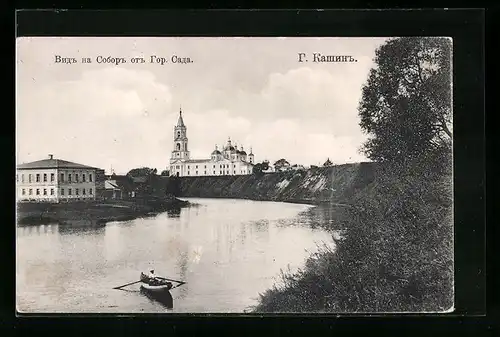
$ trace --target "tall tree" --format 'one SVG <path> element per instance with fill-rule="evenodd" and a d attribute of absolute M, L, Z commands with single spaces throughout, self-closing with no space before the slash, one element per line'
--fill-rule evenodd
<path fill-rule="evenodd" d="M 362 90 L 362 98 L 359 106 L 360 126 L 370 137 L 364 147 L 365 154 L 370 158 L 377 161 L 393 161 L 408 160 L 437 151 L 447 150 L 451 149 L 452 132 L 451 89 L 452 80 L 451 71 L 451 40 L 444 38 L 403 37 L 389 40 L 377 50 L 375 60 L 376 66 L 370 71 L 368 79 Z"/>
<path fill-rule="evenodd" d="M 146 167 L 140 167 L 142 168 L 137 168 L 130 170 L 127 174 L 128 177 L 147 177 L 151 175 L 155 175 L 157 173 L 157 169 L 155 167 L 154 169 Z"/>
<path fill-rule="evenodd" d="M 284 167 L 286 167 L 290 165 L 288 161 L 286 159 L 282 158 L 280 159 L 274 163 L 275 170 L 277 171 Z"/>

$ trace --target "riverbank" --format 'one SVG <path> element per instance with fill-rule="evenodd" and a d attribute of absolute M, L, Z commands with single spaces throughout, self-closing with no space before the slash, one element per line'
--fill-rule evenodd
<path fill-rule="evenodd" d="M 272 201 L 311 204 L 315 205 L 327 202 L 342 204 L 347 203 L 350 199 L 374 180 L 375 163 L 365 162 L 361 163 L 339 165 L 330 167 L 321 167 L 304 170 L 299 170 L 282 172 L 232 176 L 189 177 L 173 178 L 178 180 L 178 195 L 185 197 L 212 198 L 227 198 L 246 199 L 260 201 Z"/>
<path fill-rule="evenodd" d="M 308 259 L 304 268 L 295 274 L 283 273 L 281 281 L 259 296 L 259 304 L 252 309 L 254 313 L 275 312 L 443 312 L 453 309 L 453 252 L 452 173 L 447 171 L 437 172 L 436 165 L 412 165 L 405 167 L 378 166 L 375 179 L 352 197 L 349 202 L 354 207 L 346 208 L 330 226 L 332 230 L 345 229 L 346 233 L 337 243 L 335 250 L 325 247 Z"/>
<path fill-rule="evenodd" d="M 113 221 L 123 221 L 132 220 L 136 218 L 154 215 L 163 212 L 171 210 L 176 210 L 188 206 L 189 202 L 173 198 L 136 198 L 129 200 L 83 201 L 79 202 L 52 204 L 48 203 L 18 203 L 17 212 L 17 221 L 18 225 L 37 225 L 51 223 L 67 224 L 75 222 L 80 222 L 84 221 L 96 225 L 101 225 Z"/>

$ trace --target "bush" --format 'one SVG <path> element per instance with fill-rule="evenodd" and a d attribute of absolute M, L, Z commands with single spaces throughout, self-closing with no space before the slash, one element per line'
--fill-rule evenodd
<path fill-rule="evenodd" d="M 334 251 L 328 247 L 323 247 L 319 252 L 310 257 L 303 270 L 293 274 L 283 273 L 281 282 L 260 296 L 260 303 L 253 309 L 257 312 L 375 312 L 445 311 L 453 306 L 453 247 L 452 192 L 450 165 L 432 165 L 428 159 L 399 166 L 387 165 L 379 168 L 374 182 L 351 200 L 354 206 L 343 221 L 347 226 L 347 234 Z"/>

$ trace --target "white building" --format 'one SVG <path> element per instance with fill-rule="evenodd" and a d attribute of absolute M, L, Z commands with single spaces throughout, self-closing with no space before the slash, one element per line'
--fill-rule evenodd
<path fill-rule="evenodd" d="M 84 200 L 96 200 L 96 175 L 102 170 L 96 168 L 63 160 L 59 159 L 54 159 L 52 155 L 47 159 L 21 164 L 17 166 L 16 175 L 16 196 L 18 201 L 33 201 L 54 202 Z M 97 188 L 99 191 L 99 182 Z"/>
<path fill-rule="evenodd" d="M 248 155 L 242 147 L 238 150 L 237 146 L 232 144 L 229 138 L 226 145 L 220 150 L 216 146 L 209 159 L 191 159 L 188 147 L 187 129 L 182 118 L 182 111 L 180 111 L 177 124 L 174 128 L 174 148 L 171 155 L 170 164 L 170 176 L 205 176 L 228 175 L 246 175 L 252 173 L 254 162 L 254 155 L 251 149 Z"/>

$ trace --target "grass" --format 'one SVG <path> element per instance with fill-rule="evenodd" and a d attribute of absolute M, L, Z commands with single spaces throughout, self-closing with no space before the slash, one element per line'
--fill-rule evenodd
<path fill-rule="evenodd" d="M 424 312 L 449 311 L 453 306 L 453 237 L 451 172 L 432 171 L 436 165 L 411 165 L 402 167 L 380 165 L 374 181 L 352 197 L 351 202 L 355 207 L 345 210 L 343 218 L 338 220 L 347 228 L 347 235 L 338 243 L 335 251 L 326 246 L 309 258 L 304 268 L 296 273 L 282 273 L 280 282 L 260 296 L 259 304 L 253 308 L 253 312 Z"/>

